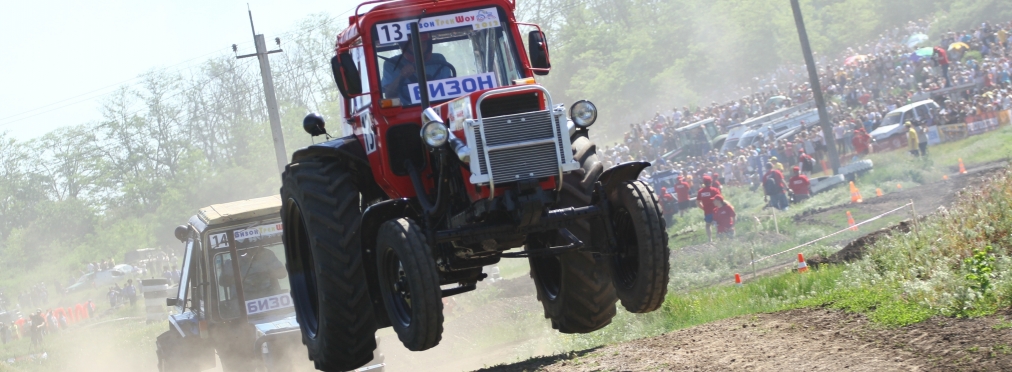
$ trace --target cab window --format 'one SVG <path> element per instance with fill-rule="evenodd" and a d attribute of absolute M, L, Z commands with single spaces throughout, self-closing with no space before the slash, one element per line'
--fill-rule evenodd
<path fill-rule="evenodd" d="M 292 307 L 285 265 L 284 247 L 280 240 L 280 223 L 239 228 L 221 234 L 232 234 L 232 239 L 215 251 L 212 260 L 212 269 L 217 300 L 218 315 L 223 319 L 235 318 L 245 314 L 250 315 L 284 309 Z M 235 256 L 227 249 L 230 244 L 236 244 Z"/>
<path fill-rule="evenodd" d="M 421 20 L 421 39 L 427 79 L 430 87 L 429 95 L 432 102 L 444 101 L 477 91 L 511 85 L 512 81 L 521 77 L 521 69 L 516 56 L 516 47 L 497 8 L 491 7 L 428 17 Z M 376 53 L 381 95 L 384 99 L 397 99 L 403 107 L 421 103 L 415 66 L 413 47 L 410 42 L 410 25 L 414 20 L 405 20 L 377 24 L 373 30 L 373 40 Z"/>
<path fill-rule="evenodd" d="M 371 102 L 371 97 L 368 93 L 370 92 L 370 80 L 366 63 L 366 59 L 364 49 L 362 45 L 359 45 L 350 49 L 350 54 L 354 63 L 358 69 L 362 87 L 362 95 L 352 98 L 352 112 L 358 112 L 367 107 Z"/>

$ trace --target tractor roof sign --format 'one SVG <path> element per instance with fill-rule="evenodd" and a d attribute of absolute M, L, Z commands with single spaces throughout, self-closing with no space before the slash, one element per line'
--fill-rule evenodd
<path fill-rule="evenodd" d="M 421 32 L 427 32 L 466 26 L 471 26 L 475 30 L 500 26 L 499 14 L 495 7 L 458 13 L 435 16 L 424 18 L 419 21 L 419 28 Z M 396 22 L 377 24 L 376 29 L 378 36 L 379 44 L 383 45 L 393 43 L 408 41 L 410 36 L 410 24 L 416 20 L 405 20 Z"/>

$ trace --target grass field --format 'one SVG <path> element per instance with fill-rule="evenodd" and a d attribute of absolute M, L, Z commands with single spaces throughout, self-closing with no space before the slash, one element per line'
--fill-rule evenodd
<path fill-rule="evenodd" d="M 734 205 L 739 216 L 736 239 L 707 245 L 701 210 L 693 210 L 670 227 L 672 251 L 681 251 L 690 247 L 693 251 L 674 255 L 668 297 L 660 310 L 649 314 L 631 314 L 620 310 L 612 325 L 592 334 L 561 336 L 559 350 L 580 350 L 604 344 L 645 337 L 731 317 L 803 307 L 824 306 L 867 314 L 871 320 L 887 326 L 900 326 L 921 321 L 936 315 L 962 317 L 988 315 L 999 309 L 1012 307 L 1012 259 L 1008 254 L 1012 241 L 1012 189 L 1006 177 L 982 187 L 980 200 L 960 203 L 943 216 L 932 216 L 922 225 L 921 234 L 898 234 L 875 244 L 863 260 L 844 266 L 826 266 L 802 275 L 787 270 L 750 281 L 748 264 L 752 250 L 759 256 L 775 253 L 847 227 L 845 215 L 818 225 L 795 223 L 793 217 L 807 210 L 833 207 L 850 203 L 847 187 L 837 188 L 777 214 L 780 235 L 766 219 L 761 226 L 751 216 L 772 214 L 763 208 L 761 191 L 753 192 L 741 187 L 726 188 L 724 194 Z M 929 160 L 912 158 L 901 151 L 870 155 L 876 169 L 855 181 L 865 198 L 872 197 L 877 187 L 886 194 L 898 191 L 896 184 L 908 189 L 939 181 L 943 175 L 956 176 L 960 156 L 967 168 L 1012 157 L 1012 128 L 1004 128 L 987 134 L 929 148 Z M 909 218 L 909 214 L 899 213 L 801 250 L 807 256 L 814 254 L 828 255 L 842 247 L 838 244 Z M 792 260 L 792 253 L 779 260 L 771 260 L 759 266 L 759 270 Z M 730 286 L 736 271 L 747 279 L 743 287 Z M 855 209 L 854 218 L 860 221 L 873 216 Z M 980 254 L 990 245 L 990 252 Z M 980 258 L 971 260 L 975 252 Z"/>

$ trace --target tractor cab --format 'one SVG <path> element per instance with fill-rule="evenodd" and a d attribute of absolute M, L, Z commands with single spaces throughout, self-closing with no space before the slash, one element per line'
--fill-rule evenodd
<path fill-rule="evenodd" d="M 284 249 L 281 239 L 283 229 L 278 212 L 281 204 L 279 196 L 212 205 L 201 209 L 186 224 L 176 228 L 175 235 L 185 246 L 179 287 L 173 297 L 167 299 L 167 305 L 177 310 L 169 318 L 170 329 L 157 339 L 159 365 L 165 370 L 200 370 L 214 368 L 216 352 L 226 371 L 265 370 L 269 371 L 286 370 L 293 365 L 302 365 L 308 370 L 312 366 L 302 358 L 306 352 L 300 341 L 301 335 L 289 290 Z"/>

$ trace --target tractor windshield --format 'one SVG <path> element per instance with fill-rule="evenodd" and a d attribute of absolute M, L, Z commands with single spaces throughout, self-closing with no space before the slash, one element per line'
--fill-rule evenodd
<path fill-rule="evenodd" d="M 218 248 L 213 257 L 214 276 L 217 286 L 217 298 L 220 317 L 224 319 L 239 317 L 243 308 L 247 315 L 252 315 L 291 308 L 292 304 L 289 293 L 284 248 L 280 241 L 281 231 L 280 222 L 239 228 L 228 232 L 234 238 L 223 243 L 217 243 L 217 236 L 221 236 L 225 233 L 211 235 L 209 244 Z M 240 304 L 236 285 L 237 281 L 241 283 L 245 304 Z M 236 246 L 236 257 L 226 247 L 233 242 Z"/>
<path fill-rule="evenodd" d="M 512 81 L 521 77 L 521 68 L 516 58 L 516 47 L 500 21 L 501 15 L 496 8 L 484 9 L 424 18 L 420 21 L 422 48 L 431 102 L 444 101 L 477 91 L 511 85 Z M 415 67 L 414 53 L 410 41 L 410 21 L 376 24 L 374 32 L 375 46 L 383 99 L 396 99 L 403 106 L 420 104 L 421 99 Z"/>

